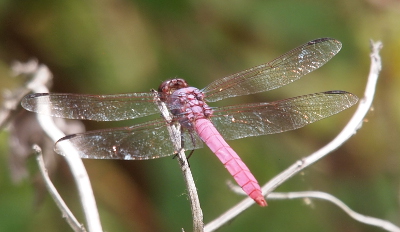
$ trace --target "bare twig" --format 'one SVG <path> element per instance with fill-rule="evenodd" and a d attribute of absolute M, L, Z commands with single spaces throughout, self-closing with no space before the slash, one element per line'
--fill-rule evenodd
<path fill-rule="evenodd" d="M 51 181 L 46 169 L 41 149 L 38 145 L 34 145 L 33 148 L 37 156 L 37 160 L 39 168 L 46 186 L 48 190 L 54 201 L 61 210 L 63 212 L 63 216 L 74 231 L 79 232 L 86 232 L 86 230 L 83 225 L 82 226 L 74 216 L 59 194 L 57 190 Z"/>
<path fill-rule="evenodd" d="M 172 124 L 172 116 L 166 106 L 166 104 L 159 99 L 157 92 L 154 91 L 155 100 L 162 115 L 168 124 L 168 129 L 170 136 L 171 140 L 173 143 L 176 151 L 178 151 L 178 158 L 182 173 L 184 177 L 188 192 L 191 207 L 193 222 L 193 231 L 198 232 L 202 232 L 204 224 L 203 221 L 203 214 L 201 209 L 196 187 L 194 181 L 185 153 L 185 150 L 181 147 L 180 124 Z"/>
<path fill-rule="evenodd" d="M 373 217 L 368 216 L 355 212 L 344 203 L 337 198 L 327 193 L 315 191 L 304 191 L 306 192 L 301 192 L 279 193 L 275 192 L 268 195 L 269 200 L 285 199 L 308 198 L 313 198 L 325 200 L 331 202 L 339 207 L 352 218 L 362 223 L 382 228 L 382 229 L 393 232 L 400 232 L 400 228 L 388 221 Z"/>
<path fill-rule="evenodd" d="M 307 167 L 325 156 L 340 146 L 356 133 L 357 130 L 361 127 L 363 120 L 370 108 L 374 97 L 376 85 L 381 67 L 381 60 L 379 53 L 382 47 L 382 43 L 378 41 L 375 43 L 371 40 L 371 66 L 367 84 L 364 96 L 360 101 L 360 103 L 355 113 L 343 130 L 332 141 L 322 148 L 309 156 L 297 161 L 291 166 L 276 176 L 262 187 L 263 194 L 267 195 L 287 180 Z M 246 198 L 235 206 L 205 226 L 205 231 L 213 231 L 235 217 L 249 207 L 255 202 L 252 199 Z"/>
<path fill-rule="evenodd" d="M 286 192 L 288 193 L 280 192 L 273 192 L 268 195 L 267 200 L 275 200 L 296 199 L 301 198 L 305 199 L 314 198 L 329 201 L 334 204 L 340 208 L 351 217 L 360 222 L 366 224 L 374 226 L 379 227 L 388 231 L 395 232 L 400 232 L 400 228 L 392 223 L 388 221 L 368 216 L 358 213 L 353 210 L 340 200 L 332 195 L 324 192 L 316 191 L 305 191 L 301 192 Z M 240 187 L 234 184 L 230 181 L 228 181 L 228 185 L 231 189 L 233 191 L 238 194 L 242 195 L 246 195 Z"/>
<path fill-rule="evenodd" d="M 67 144 L 61 149 L 66 149 L 65 153 L 69 154 L 65 158 L 71 170 L 72 175 L 74 176 L 76 182 L 86 221 L 88 227 L 88 231 L 93 232 L 100 232 L 102 229 L 96 204 L 90 182 L 82 161 L 80 158 L 78 153 L 72 145 Z M 38 65 L 35 70 L 28 71 L 33 76 L 31 81 L 27 85 L 28 88 L 37 93 L 45 93 L 49 91 L 46 85 L 52 77 L 52 75 L 46 65 Z M 42 128 L 51 139 L 55 142 L 66 135 L 54 124 L 52 117 L 41 114 L 37 114 L 38 120 Z M 23 67 L 23 64 L 19 64 L 19 68 Z M 64 212 L 65 209 L 60 209 Z"/>

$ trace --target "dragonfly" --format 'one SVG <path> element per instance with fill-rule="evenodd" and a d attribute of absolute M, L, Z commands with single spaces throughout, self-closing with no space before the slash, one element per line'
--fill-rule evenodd
<path fill-rule="evenodd" d="M 277 133 L 297 129 L 340 112 L 357 103 L 358 99 L 354 94 L 339 90 L 316 93 L 270 102 L 254 103 L 220 107 L 210 107 L 206 102 L 215 102 L 223 99 L 262 92 L 278 88 L 297 80 L 304 75 L 322 66 L 340 51 L 342 45 L 339 41 L 331 38 L 320 38 L 308 42 L 286 53 L 271 61 L 217 80 L 200 90 L 189 86 L 185 80 L 176 78 L 163 82 L 156 91 L 108 95 L 96 95 L 61 93 L 36 93 L 25 96 L 21 104 L 26 110 L 61 118 L 100 121 L 118 121 L 138 118 L 160 113 L 159 103 L 165 104 L 172 119 L 168 120 L 164 117 L 131 126 L 98 130 L 70 135 L 60 139 L 55 145 L 55 151 L 63 156 L 68 155 L 61 148 L 63 144 L 70 143 L 77 149 L 81 158 L 98 159 L 147 160 L 174 155 L 178 152 L 172 141 L 168 127 L 172 125 L 179 125 L 181 148 L 189 151 L 200 148 L 204 142 L 219 159 L 245 193 L 261 206 L 266 206 L 267 204 L 257 180 L 246 165 L 226 141 L 248 137 Z"/>

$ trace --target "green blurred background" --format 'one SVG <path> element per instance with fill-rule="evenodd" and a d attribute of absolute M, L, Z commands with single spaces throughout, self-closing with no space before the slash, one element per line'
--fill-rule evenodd
<path fill-rule="evenodd" d="M 145 92 L 157 87 L 164 80 L 176 77 L 185 78 L 191 85 L 201 88 L 216 79 L 268 61 L 310 40 L 322 37 L 334 37 L 343 43 L 342 51 L 325 66 L 290 85 L 265 93 L 232 99 L 213 105 L 276 100 L 316 92 L 340 89 L 362 96 L 369 68 L 369 39 L 382 40 L 384 47 L 382 51 L 383 67 L 373 108 L 360 131 L 341 148 L 281 186 L 278 191 L 320 190 L 333 194 L 358 212 L 388 220 L 400 225 L 399 201 L 400 159 L 400 105 L 400 3 L 396 0 L 319 1 L 315 0 L 298 1 L 294 0 L 268 1 L 256 0 L 210 1 L 105 0 L 99 1 L 23 1 L 1 0 L 0 5 L 0 77 L 1 89 L 12 89 L 22 84 L 22 80 L 10 77 L 10 63 L 15 60 L 26 61 L 32 57 L 47 65 L 54 74 L 53 92 L 104 94 L 135 92 Z M 179 231 L 181 227 L 190 232 L 192 228 L 190 208 L 187 200 L 184 183 L 177 161 L 170 158 L 148 161 L 133 161 L 85 160 L 100 212 L 104 231 Z M 295 131 L 280 134 L 242 139 L 229 142 L 248 165 L 261 184 L 265 182 L 297 160 L 325 145 L 340 131 L 354 111 L 355 107 L 340 114 Z M 270 201 L 267 209 L 254 206 L 218 231 L 382 231 L 376 228 L 364 225 L 351 219 L 336 207 L 327 202 L 315 201 L 308 205 L 302 200 Z M 4 130 L 0 135 L 0 231 L 71 231 L 50 197 L 36 188 L 32 183 L 37 170 L 33 156 L 28 162 L 31 177 L 18 184 L 12 184 L 8 164 L 8 133 Z M 195 152 L 190 161 L 200 198 L 206 224 L 243 198 L 232 193 L 224 183 L 231 178 L 225 169 L 207 148 Z M 80 221 L 84 223 L 74 182 L 65 162 L 59 157 L 60 163 L 52 176 L 54 183 Z M 88 130 L 126 125 L 136 121 L 114 123 L 85 122 Z"/>

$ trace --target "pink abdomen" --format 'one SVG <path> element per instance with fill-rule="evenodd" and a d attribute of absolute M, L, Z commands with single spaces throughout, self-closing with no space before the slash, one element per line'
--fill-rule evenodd
<path fill-rule="evenodd" d="M 207 145 L 217 156 L 244 191 L 248 195 L 253 199 L 261 206 L 266 206 L 267 204 L 263 196 L 259 185 L 257 181 L 248 168 L 243 162 L 237 154 L 226 142 L 211 122 L 207 119 L 197 119 L 195 124 L 195 128 L 200 137 Z"/>

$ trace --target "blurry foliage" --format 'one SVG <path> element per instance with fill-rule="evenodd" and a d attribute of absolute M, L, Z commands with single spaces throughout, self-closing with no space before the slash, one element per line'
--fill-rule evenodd
<path fill-rule="evenodd" d="M 320 91 L 339 89 L 350 91 L 361 97 L 369 68 L 369 39 L 383 40 L 383 70 L 378 86 L 374 107 L 362 129 L 347 143 L 328 157 L 286 183 L 278 191 L 317 190 L 329 192 L 341 199 L 356 211 L 400 223 L 398 188 L 400 169 L 399 157 L 400 97 L 400 3 L 395 0 L 319 1 L 315 0 L 251 1 L 238 0 L 230 1 L 121 1 L 10 1 L 2 0 L 0 5 L 0 81 L 2 89 L 13 88 L 22 82 L 18 78 L 10 79 L 8 67 L 13 60 L 25 61 L 34 57 L 48 66 L 55 75 L 53 92 L 92 93 L 104 94 L 131 92 L 144 92 L 157 87 L 163 80 L 176 77 L 186 78 L 191 85 L 201 88 L 216 79 L 268 61 L 301 44 L 319 37 L 334 37 L 343 43 L 343 50 L 325 66 L 290 85 L 274 91 L 225 101 L 225 104 L 242 102 L 267 101 Z M 94 189 L 105 231 L 179 231 L 181 227 L 191 231 L 191 215 L 182 178 L 176 160 L 166 158 L 152 161 L 107 161 L 85 160 Z M 355 109 L 351 109 L 338 115 L 293 132 L 229 142 L 243 158 L 260 182 L 264 182 L 296 160 L 323 146 L 342 128 Z M 219 231 L 292 231 L 378 231 L 350 219 L 329 203 L 317 201 L 308 206 L 299 200 L 281 202 L 271 201 L 265 210 L 254 206 Z M 12 185 L 8 164 L 8 133 L 3 131 L 0 135 L 0 231 L 71 231 L 48 195 L 39 203 L 32 181 L 36 168 L 30 168 L 31 176 L 19 185 Z M 206 223 L 243 198 L 230 192 L 224 184 L 231 177 L 208 149 L 200 149 L 190 160 L 204 212 Z M 79 216 L 81 211 L 73 182 L 63 161 L 52 178 L 70 207 Z M 118 126 L 122 123 L 85 123 L 90 129 Z"/>

